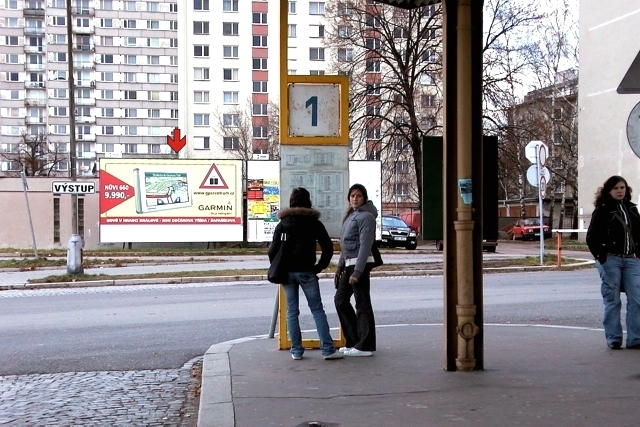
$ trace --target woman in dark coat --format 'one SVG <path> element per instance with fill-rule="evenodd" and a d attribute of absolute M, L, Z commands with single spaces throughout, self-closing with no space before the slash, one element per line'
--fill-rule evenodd
<path fill-rule="evenodd" d="M 604 307 L 604 317 L 603 322 L 607 345 L 612 349 L 621 349 L 623 334 L 620 316 L 621 310 L 621 292 L 625 292 L 627 297 L 626 325 L 627 329 L 626 347 L 640 350 L 640 214 L 635 203 L 631 202 L 631 189 L 624 178 L 616 175 L 609 178 L 596 193 L 595 206 L 586 239 L 588 246 L 596 261 L 596 265 L 602 281 L 601 290 Z"/>

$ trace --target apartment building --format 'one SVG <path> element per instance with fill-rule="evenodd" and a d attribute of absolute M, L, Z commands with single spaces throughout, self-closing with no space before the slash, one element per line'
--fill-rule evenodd
<path fill-rule="evenodd" d="M 73 58 L 68 57 L 66 0 L 3 0 L 0 4 L 0 43 L 3 52 L 0 56 L 0 152 L 14 154 L 25 138 L 45 138 L 53 152 L 69 153 L 70 126 L 68 114 L 75 113 L 77 150 L 76 172 L 78 176 L 89 175 L 95 170 L 96 158 L 107 156 L 168 155 L 170 151 L 165 138 L 178 123 L 178 82 L 177 3 L 156 1 L 72 0 L 71 6 Z M 0 159 L 0 168 L 6 175 L 20 171 L 20 166 L 7 155 Z M 69 112 L 69 60 L 73 63 L 75 111 Z M 57 161 L 52 174 L 68 175 L 69 162 L 66 156 L 64 161 Z"/>

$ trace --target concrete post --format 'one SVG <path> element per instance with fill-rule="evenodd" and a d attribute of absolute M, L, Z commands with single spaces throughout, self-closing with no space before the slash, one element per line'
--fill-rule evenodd
<path fill-rule="evenodd" d="M 76 234 L 72 234 L 69 239 L 68 243 L 67 262 L 67 274 L 73 275 L 84 274 L 82 262 L 82 238 Z"/>

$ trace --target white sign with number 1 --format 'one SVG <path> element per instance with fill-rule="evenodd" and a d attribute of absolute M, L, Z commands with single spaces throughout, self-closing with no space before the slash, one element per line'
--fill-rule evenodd
<path fill-rule="evenodd" d="M 340 133 L 340 84 L 318 84 L 292 83 L 289 88 L 289 119 L 288 134 L 292 137 L 338 137 Z"/>

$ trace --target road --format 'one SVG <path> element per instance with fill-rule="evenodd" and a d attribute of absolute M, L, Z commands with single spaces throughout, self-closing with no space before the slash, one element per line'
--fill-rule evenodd
<path fill-rule="evenodd" d="M 0 425 L 17 425 L 102 424 L 191 425 L 188 391 L 190 368 L 211 344 L 247 336 L 266 334 L 269 329 L 275 298 L 275 286 L 267 282 L 236 282 L 181 285 L 147 285 L 101 288 L 55 289 L 32 291 L 0 291 L 0 390 Z M 594 269 L 569 272 L 552 271 L 485 275 L 485 323 L 523 323 L 594 327 L 601 328 L 601 304 L 597 275 Z M 378 324 L 421 323 L 442 323 L 442 276 L 421 277 L 373 278 L 372 296 Z M 337 320 L 331 299 L 333 292 L 331 280 L 321 280 L 321 286 L 331 326 L 336 327 Z M 307 309 L 302 308 L 301 324 L 306 330 L 315 328 Z"/>

